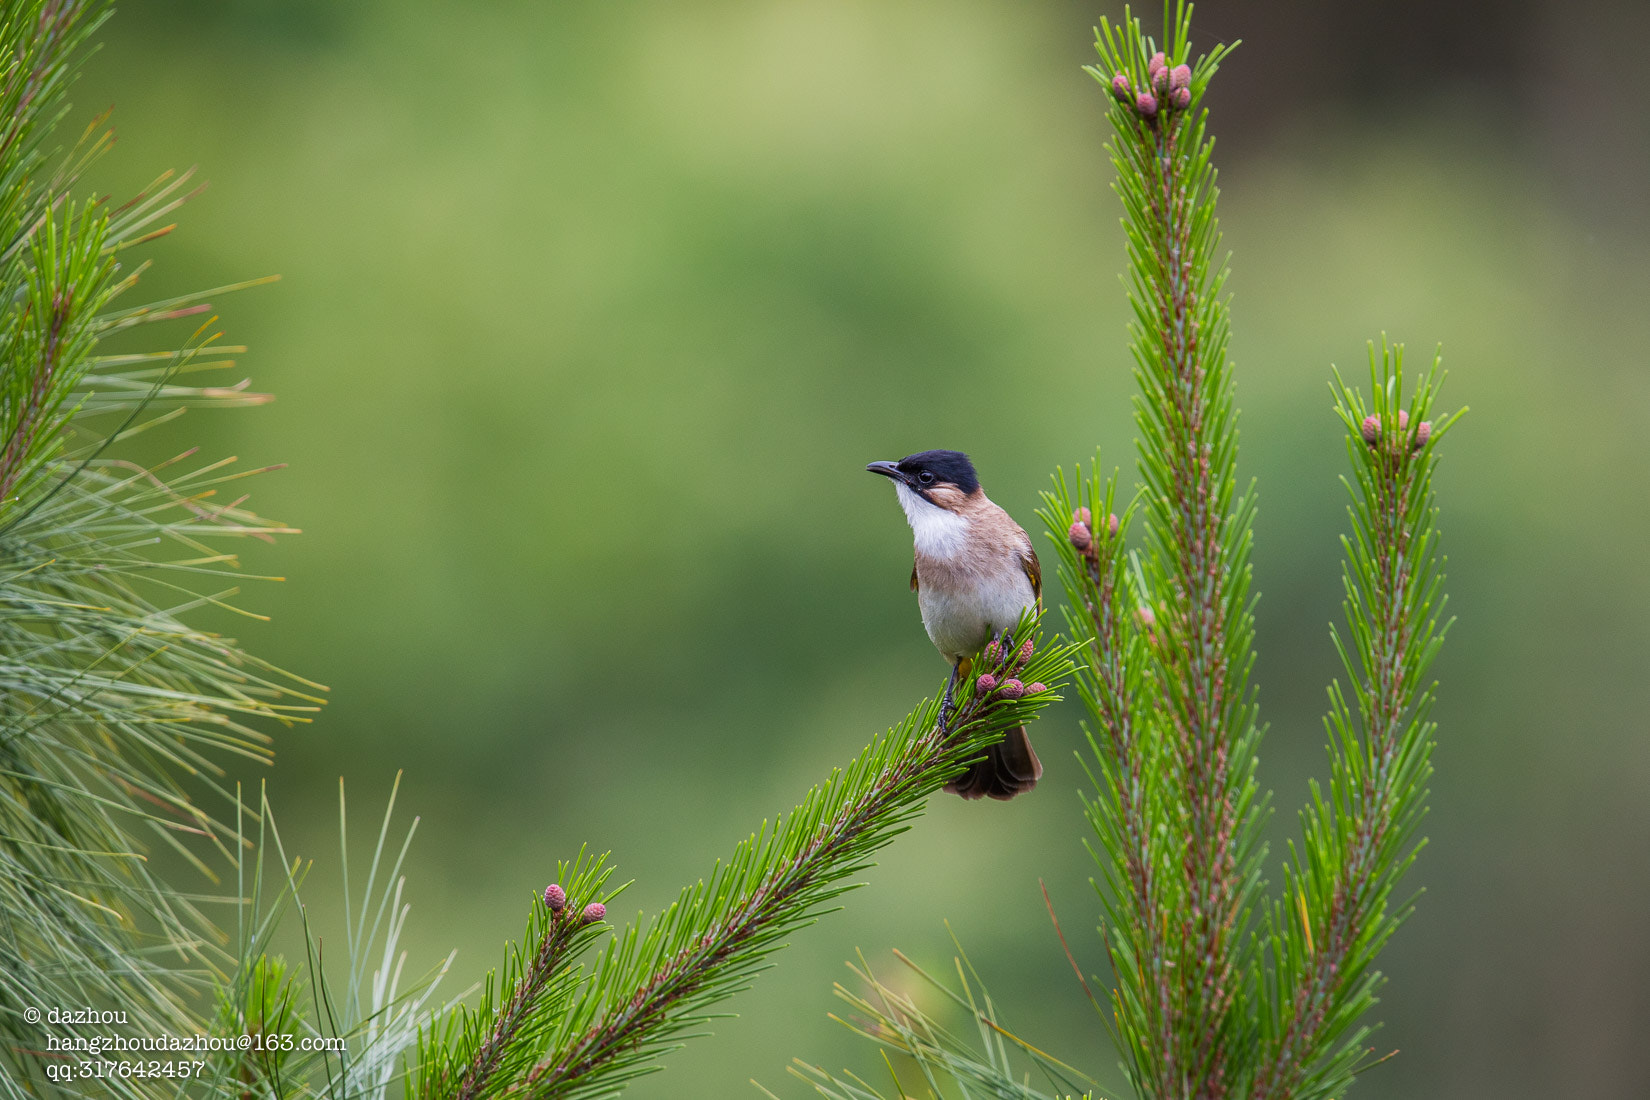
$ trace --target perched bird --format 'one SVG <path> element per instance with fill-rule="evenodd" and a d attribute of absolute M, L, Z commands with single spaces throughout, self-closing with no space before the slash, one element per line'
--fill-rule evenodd
<path fill-rule="evenodd" d="M 953 666 L 941 713 L 942 726 L 948 719 L 952 693 L 959 675 L 966 676 L 972 660 L 993 637 L 1017 627 L 1022 611 L 1035 608 L 1040 598 L 1040 566 L 1028 535 L 1004 510 L 986 497 L 969 457 L 958 451 L 929 450 L 895 461 L 870 462 L 866 470 L 890 478 L 914 534 L 914 564 L 910 584 L 917 593 L 923 622 L 931 641 Z M 946 787 L 969 799 L 987 796 L 1005 800 L 1032 789 L 1043 771 L 1023 726 L 1010 730 L 986 751 L 986 755 Z"/>

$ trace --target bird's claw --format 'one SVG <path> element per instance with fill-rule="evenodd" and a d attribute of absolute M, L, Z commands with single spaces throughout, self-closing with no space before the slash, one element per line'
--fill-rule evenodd
<path fill-rule="evenodd" d="M 957 676 L 957 671 L 955 666 L 945 688 L 940 708 L 938 728 L 942 736 L 948 734 L 951 715 L 953 708 L 953 694 Z"/>

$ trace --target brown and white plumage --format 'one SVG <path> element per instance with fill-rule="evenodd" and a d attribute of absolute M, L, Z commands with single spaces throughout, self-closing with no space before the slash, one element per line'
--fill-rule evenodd
<path fill-rule="evenodd" d="M 1029 538 L 1020 526 L 985 494 L 966 455 L 952 451 L 928 451 L 894 462 L 871 463 L 868 470 L 890 477 L 914 535 L 914 564 L 911 578 L 926 631 L 934 644 L 952 665 L 954 676 L 966 675 L 970 661 L 994 637 L 1017 626 L 1023 611 L 1035 608 L 1040 597 L 1040 566 Z M 1023 726 L 1007 731 L 1003 740 L 989 747 L 985 757 L 947 787 L 966 798 L 990 797 L 1006 800 L 1031 789 L 1043 772 Z"/>

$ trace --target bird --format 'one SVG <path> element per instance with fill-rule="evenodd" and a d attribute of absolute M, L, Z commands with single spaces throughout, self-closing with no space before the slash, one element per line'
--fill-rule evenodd
<path fill-rule="evenodd" d="M 914 535 L 914 563 L 910 579 L 929 639 L 953 667 L 941 708 L 941 727 L 948 721 L 953 691 L 959 676 L 966 676 L 973 658 L 995 637 L 1018 626 L 1022 612 L 1038 608 L 1042 576 L 1037 556 L 1025 531 L 984 493 L 972 462 L 965 452 L 929 449 L 898 460 L 870 462 L 865 470 L 889 478 Z M 986 749 L 985 755 L 945 787 L 969 800 L 985 796 L 1004 801 L 1033 789 L 1043 770 L 1022 725 Z"/>

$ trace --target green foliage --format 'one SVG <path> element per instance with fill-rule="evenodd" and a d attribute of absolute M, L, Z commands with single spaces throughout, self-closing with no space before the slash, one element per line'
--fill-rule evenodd
<path fill-rule="evenodd" d="M 1111 150 L 1127 239 L 1132 344 L 1140 393 L 1136 400 L 1145 548 L 1138 558 L 1132 622 L 1110 606 L 1091 628 L 1100 665 L 1146 658 L 1117 699 L 1101 703 L 1100 713 L 1128 709 L 1128 729 L 1103 738 L 1103 812 L 1090 812 L 1105 846 L 1131 888 L 1108 895 L 1124 900 L 1105 925 L 1123 1011 L 1117 1025 L 1134 1087 L 1148 1096 L 1192 1096 L 1220 1087 L 1241 1042 L 1241 976 L 1251 968 L 1250 914 L 1261 883 L 1263 805 L 1254 778 L 1260 735 L 1248 675 L 1254 660 L 1250 590 L 1253 496 L 1236 489 L 1236 419 L 1227 349 L 1229 322 L 1215 208 L 1218 193 L 1201 99 L 1225 49 L 1191 59 L 1189 5 L 1179 4 L 1162 51 L 1128 15 L 1118 29 L 1103 21 L 1095 37 L 1101 65 L 1087 70 L 1102 82 L 1146 91 L 1113 95 Z M 1133 767 L 1152 774 L 1137 805 L 1114 774 Z M 1143 616 L 1151 619 L 1150 635 L 1129 660 L 1109 651 L 1129 646 Z M 1119 540 L 1096 570 L 1116 573 Z M 1141 735 L 1153 746 L 1131 759 L 1129 741 Z M 1105 678 L 1090 677 L 1091 698 L 1109 693 Z M 1095 586 L 1092 574 L 1066 586 Z"/>
<path fill-rule="evenodd" d="M 835 993 L 853 1012 L 849 1018 L 832 1017 L 882 1049 L 884 1063 L 894 1091 L 886 1095 L 871 1082 L 850 1073 L 842 1077 L 798 1060 L 790 1072 L 830 1100 L 898 1100 L 912 1095 L 902 1084 L 893 1059 L 914 1067 L 929 1096 L 944 1096 L 951 1085 L 964 1097 L 978 1096 L 998 1100 L 1056 1100 L 1078 1090 L 1087 1098 L 1093 1083 L 1085 1075 L 1016 1036 L 1002 1025 L 993 1001 L 959 943 L 954 963 L 959 986 L 953 989 L 896 951 L 897 959 L 956 1012 L 965 1013 L 976 1027 L 974 1039 L 956 1033 L 936 1014 L 924 1007 L 919 992 L 904 991 L 878 980 L 862 957 L 858 966 L 849 965 L 867 992 L 857 994 L 838 983 Z M 1020 1052 L 1054 1090 L 1053 1094 L 1031 1087 L 1029 1073 L 1017 1078 L 1011 1054 Z"/>
<path fill-rule="evenodd" d="M 163 177 L 151 192 L 119 208 L 74 194 L 82 172 L 112 141 L 99 119 L 64 153 L 51 145 L 79 55 L 107 12 L 102 2 L 9 2 L 0 18 L 0 235 L 4 306 L 0 308 L 0 692 L 0 1006 L 0 1095 L 48 1088 L 37 1053 L 75 1030 L 24 1018 L 27 1007 L 70 1006 L 125 1010 L 131 1035 L 193 1033 L 213 1006 L 201 988 L 234 964 L 200 897 L 158 877 L 150 854 L 169 850 L 211 878 L 235 862 L 234 833 L 195 800 L 209 792 L 238 807 L 236 795 L 218 782 L 226 756 L 267 760 L 269 738 L 258 723 L 298 721 L 319 702 L 312 687 L 244 654 L 233 641 L 190 625 L 191 613 L 207 606 L 228 608 L 241 580 L 234 555 L 210 545 L 222 537 L 271 537 L 288 529 L 218 497 L 242 477 L 222 462 L 195 464 L 187 454 L 148 469 L 114 454 L 115 444 L 194 405 L 246 405 L 262 399 L 238 386 L 199 389 L 175 382 L 182 372 L 228 366 L 199 354 L 216 339 L 205 326 L 163 350 L 104 355 L 101 343 L 113 333 L 210 311 L 200 295 L 147 305 L 126 305 L 145 267 L 124 268 L 128 251 L 168 231 L 157 223 L 184 201 L 183 181 Z M 126 1080 L 108 1087 L 141 1092 L 143 1084 Z"/>
<path fill-rule="evenodd" d="M 808 795 L 790 815 L 750 836 L 704 880 L 684 889 L 675 903 L 644 925 L 638 921 L 617 934 L 581 975 L 568 971 L 588 937 L 563 935 L 566 923 L 534 913 L 524 942 L 537 950 L 510 948 L 501 978 L 489 978 L 480 1008 L 433 1035 L 421 1056 L 420 1096 L 578 1098 L 615 1096 L 631 1078 L 658 1069 L 657 1059 L 714 1020 L 711 1008 L 748 986 L 792 931 L 812 923 L 855 884 L 851 880 L 921 812 L 926 799 L 962 770 L 988 740 L 1031 719 L 1057 697 L 1051 688 L 1015 699 L 974 690 L 979 675 L 989 672 L 1057 686 L 1070 671 L 1069 647 L 1055 646 L 1027 656 L 1037 622 L 1028 615 L 998 661 L 982 660 L 963 684 L 949 730 L 938 727 L 938 700 L 929 700 Z M 580 861 L 567 890 L 569 916 L 597 897 L 608 874 L 604 867 Z"/>
<path fill-rule="evenodd" d="M 1438 442 L 1456 417 L 1431 419 L 1440 375 L 1436 361 L 1406 402 L 1400 349 L 1371 353 L 1370 403 L 1336 377 L 1334 392 L 1353 467 L 1351 535 L 1344 537 L 1345 628 L 1331 631 L 1351 686 L 1330 688 L 1330 781 L 1327 795 L 1314 784 L 1280 898 L 1264 898 L 1262 826 L 1267 810 L 1255 780 L 1260 732 L 1249 673 L 1255 659 L 1250 564 L 1255 497 L 1238 489 L 1236 409 L 1226 352 L 1229 327 L 1206 114 L 1198 105 L 1226 49 L 1190 58 L 1191 5 L 1176 3 L 1162 50 L 1133 17 L 1096 31 L 1101 65 L 1088 70 L 1112 93 L 1110 149 L 1124 211 L 1141 486 L 1119 516 L 1117 478 L 1057 476 L 1042 513 L 1056 548 L 1070 630 L 1085 642 L 1075 681 L 1090 719 L 1093 794 L 1085 803 L 1100 874 L 1101 933 L 1113 980 L 1110 1026 L 1135 1095 L 1155 1098 L 1338 1097 L 1369 1058 L 1367 1014 L 1382 980 L 1374 960 L 1408 912 L 1391 895 L 1415 856 L 1430 767 L 1432 686 L 1424 678 L 1444 635 L 1432 478 Z M 925 1038 L 934 1028 L 903 1006 L 879 1011 L 863 1034 L 918 1059 L 931 1097 L 943 1095 L 933 1065 L 965 1095 L 1021 1096 L 1002 1073 L 984 1077 L 955 1045 Z M 862 1098 L 875 1092 L 813 1070 L 822 1095 Z"/>
<path fill-rule="evenodd" d="M 1351 689 L 1331 684 L 1328 716 L 1330 779 L 1327 797 L 1314 782 L 1309 803 L 1302 811 L 1303 840 L 1286 869 L 1283 896 L 1271 905 L 1265 942 L 1273 961 L 1262 999 L 1260 1096 L 1326 1097 L 1341 1095 L 1368 1056 L 1366 1015 L 1383 980 L 1373 963 L 1410 908 L 1393 903 L 1392 893 L 1422 846 L 1414 836 L 1424 812 L 1434 726 L 1429 717 L 1436 688 L 1424 679 L 1447 631 L 1432 479 L 1439 440 L 1461 413 L 1431 420 L 1442 373 L 1436 357 L 1407 402 L 1403 391 L 1402 349 L 1383 345 L 1378 356 L 1371 345 L 1369 401 L 1335 377 L 1336 409 L 1348 430 L 1352 535 L 1342 537 L 1345 634 L 1332 626 L 1333 639 Z"/>
<path fill-rule="evenodd" d="M 307 1096 L 346 1100 L 385 1100 L 404 1091 L 407 1064 L 428 1021 L 450 1006 L 434 1003 L 435 992 L 453 957 L 423 975 L 407 977 L 400 941 L 410 909 L 403 900 L 403 864 L 417 822 L 395 848 L 391 828 L 397 795 L 392 789 L 359 897 L 348 870 L 346 805 L 340 785 L 340 834 L 346 903 L 342 974 L 323 957 L 322 941 L 312 928 L 302 890 L 311 865 L 287 853 L 266 794 L 240 810 L 233 835 L 236 864 L 235 885 L 233 937 L 221 949 L 223 965 L 211 975 L 216 1014 L 185 1028 L 134 1036 L 202 1042 L 209 1045 L 141 1055 L 200 1066 L 184 1084 L 164 1078 L 104 1078 L 97 1083 L 119 1097 L 190 1096 L 252 1100 Z M 302 960 L 293 964 L 276 945 L 293 942 L 293 923 Z"/>
<path fill-rule="evenodd" d="M 220 1008 L 213 1034 L 227 1036 L 281 1036 L 306 1030 L 301 1007 L 302 990 L 299 977 L 282 955 L 260 955 L 250 959 L 245 982 L 234 991 L 242 996 L 232 1001 L 229 990 L 220 991 Z M 292 1051 L 264 1048 L 260 1045 L 230 1063 L 238 1063 L 233 1087 L 249 1090 L 261 1081 L 290 1080 L 296 1076 L 291 1065 Z"/>
<path fill-rule="evenodd" d="M 487 975 L 478 1004 L 473 1007 L 462 1006 L 435 1023 L 438 1030 L 426 1037 L 420 1064 L 419 1094 L 426 1097 L 470 1098 L 494 1094 L 527 1076 L 557 1030 L 579 988 L 581 969 L 571 964 L 605 931 L 600 919 L 586 919 L 586 905 L 608 903 L 623 889 L 603 890 L 612 873 L 604 857 L 591 858 L 583 853 L 571 863 L 558 864 L 555 886 L 564 892 L 558 909 L 543 895 L 530 908 L 528 926 L 520 942 L 507 944 L 503 967 Z"/>
<path fill-rule="evenodd" d="M 407 976 L 400 941 L 410 909 L 403 899 L 403 866 L 417 822 L 394 848 L 391 828 L 400 776 L 380 823 L 367 876 L 356 899 L 349 869 L 346 801 L 341 783 L 339 795 L 340 845 L 345 897 L 344 974 L 328 967 L 302 895 L 309 865 L 287 853 L 266 794 L 260 796 L 255 835 L 239 837 L 237 931 L 234 947 L 235 969 L 219 981 L 220 1018 L 216 1036 L 245 1040 L 238 1049 L 214 1052 L 201 1088 L 207 1097 L 325 1096 L 334 1100 L 382 1100 L 404 1092 L 408 1064 L 429 1021 L 451 1007 L 434 1001 L 436 989 L 453 962 L 451 954 L 426 974 Z M 305 958 L 301 971 L 285 963 L 274 949 L 278 936 L 295 917 Z"/>

